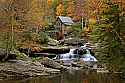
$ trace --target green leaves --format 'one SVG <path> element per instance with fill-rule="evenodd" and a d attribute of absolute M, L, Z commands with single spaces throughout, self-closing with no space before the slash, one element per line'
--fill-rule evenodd
<path fill-rule="evenodd" d="M 125 64 L 124 63 L 123 59 L 125 51 L 125 49 L 123 48 L 125 45 L 121 41 L 125 40 L 125 38 L 121 37 L 124 36 L 119 34 L 123 34 L 125 35 L 123 31 L 125 30 L 125 28 L 123 28 L 125 25 L 125 20 L 123 16 L 119 16 L 122 14 L 120 14 L 121 12 L 119 6 L 116 4 L 109 3 L 111 4 L 106 3 L 107 9 L 106 8 L 102 14 L 100 14 L 101 20 L 100 19 L 100 24 L 97 24 L 93 25 L 93 29 L 92 36 L 93 40 L 97 43 L 101 43 L 98 45 L 100 45 L 97 50 L 97 54 L 99 61 L 108 63 L 109 66 L 108 67 L 114 71 L 121 71 L 125 69 L 122 69 Z M 122 61 L 123 61 L 123 62 L 120 62 Z"/>
<path fill-rule="evenodd" d="M 47 38 L 49 38 L 47 34 L 44 32 L 40 32 L 39 35 L 39 41 L 42 43 L 46 43 L 50 40 Z"/>

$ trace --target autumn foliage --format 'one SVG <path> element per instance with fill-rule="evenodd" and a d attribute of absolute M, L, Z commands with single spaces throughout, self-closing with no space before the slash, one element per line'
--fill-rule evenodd
<path fill-rule="evenodd" d="M 74 9 L 75 11 L 74 5 L 75 5 L 73 0 L 68 0 L 68 4 L 67 2 L 68 6 L 66 10 L 67 10 L 66 13 L 67 11 L 67 16 L 72 17 L 74 16 L 74 11 L 75 13 Z"/>
<path fill-rule="evenodd" d="M 63 5 L 61 4 L 59 4 L 56 9 L 56 15 L 59 16 L 63 15 Z"/>

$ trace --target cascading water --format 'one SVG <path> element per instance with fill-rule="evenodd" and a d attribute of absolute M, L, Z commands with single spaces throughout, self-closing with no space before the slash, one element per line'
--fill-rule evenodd
<path fill-rule="evenodd" d="M 74 54 L 74 51 L 77 49 L 70 49 L 69 55 L 70 54 Z"/>
<path fill-rule="evenodd" d="M 89 50 L 87 48 L 86 50 L 86 54 L 90 54 L 91 55 Z"/>
<path fill-rule="evenodd" d="M 80 59 L 87 62 L 88 61 L 92 61 L 96 62 L 98 60 L 93 56 L 92 56 L 89 50 L 90 49 L 86 49 L 86 54 L 81 55 L 84 56 Z"/>
<path fill-rule="evenodd" d="M 77 49 L 70 49 L 69 53 L 63 54 L 58 55 L 60 56 L 60 59 L 72 59 L 70 58 L 74 57 L 74 51 Z"/>
<path fill-rule="evenodd" d="M 58 59 L 62 61 L 63 61 L 63 63 L 67 65 L 71 65 L 71 61 L 74 59 L 78 59 L 85 62 L 97 62 L 96 58 L 95 57 L 91 55 L 90 49 L 83 47 L 79 47 L 81 48 L 76 48 L 70 49 L 69 53 L 63 54 L 58 55 L 56 59 Z M 79 55 L 79 51 L 87 51 L 81 55 L 80 53 Z M 76 52 L 76 53 L 75 54 L 75 52 Z"/>
<path fill-rule="evenodd" d="M 77 49 L 70 49 L 69 53 L 57 55 L 57 59 L 61 60 L 62 62 L 63 60 L 64 65 L 71 65 L 72 58 L 74 57 L 74 51 Z"/>

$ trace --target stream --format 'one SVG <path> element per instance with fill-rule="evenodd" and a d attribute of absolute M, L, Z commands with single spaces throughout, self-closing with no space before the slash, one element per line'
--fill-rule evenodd
<path fill-rule="evenodd" d="M 86 74 L 84 73 L 86 72 L 78 71 L 69 71 L 71 72 L 66 72 L 60 75 L 47 77 L 42 77 L 30 78 L 22 80 L 14 80 L 16 81 L 12 80 L 0 81 L 0 83 L 125 83 L 125 80 L 122 80 L 118 74 L 114 74 L 102 73 L 97 73 L 93 72 Z"/>
<path fill-rule="evenodd" d="M 57 75 L 52 76 L 38 77 L 29 78 L 20 80 L 0 80 L 0 83 L 125 83 L 125 80 L 121 79 L 121 75 L 119 74 L 104 73 L 100 72 L 102 73 L 93 72 L 95 71 L 90 71 L 86 69 L 80 70 L 76 70 L 72 69 L 72 66 L 70 70 L 69 68 L 69 70 Z M 65 54 L 61 54 L 54 58 L 57 59 L 61 60 L 63 61 L 65 65 L 72 65 L 70 64 L 72 60 L 76 59 L 80 59 L 80 60 L 85 62 L 88 66 L 90 66 L 94 67 L 94 64 L 95 66 L 97 61 L 96 59 L 92 54 L 90 50 L 85 48 L 86 49 L 82 48 L 82 54 L 80 57 L 79 54 L 81 54 L 81 51 L 79 51 L 76 49 L 70 49 L 70 52 Z"/>

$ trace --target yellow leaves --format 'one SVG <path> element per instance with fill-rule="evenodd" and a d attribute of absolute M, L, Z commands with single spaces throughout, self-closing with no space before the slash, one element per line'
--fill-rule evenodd
<path fill-rule="evenodd" d="M 85 27 L 84 30 L 84 31 L 88 33 L 92 31 L 93 30 L 89 27 Z"/>
<path fill-rule="evenodd" d="M 114 27 L 110 24 L 108 24 L 105 29 L 105 31 L 110 32 L 112 32 L 113 28 Z"/>
<path fill-rule="evenodd" d="M 56 14 L 57 16 L 61 16 L 63 13 L 63 5 L 61 4 L 59 4 L 56 9 Z"/>
<path fill-rule="evenodd" d="M 93 17 L 90 17 L 89 21 L 91 24 L 95 24 L 96 22 L 96 16 L 91 16 Z"/>
<path fill-rule="evenodd" d="M 86 17 L 86 15 L 91 16 L 91 13 L 93 16 L 93 14 L 97 15 L 98 11 L 99 13 L 103 5 L 103 0 L 88 0 L 83 4 L 85 4 L 83 8 L 85 9 L 83 10 L 85 14 Z"/>
<path fill-rule="evenodd" d="M 112 32 L 113 31 L 113 27 L 112 24 L 100 24 L 99 27 L 101 30 L 108 32 Z"/>
<path fill-rule="evenodd" d="M 73 17 L 74 13 L 74 4 L 72 0 L 69 0 L 68 2 L 68 6 L 66 10 L 67 12 L 67 16 L 72 17 Z"/>
<path fill-rule="evenodd" d="M 36 24 L 37 25 L 42 25 L 42 18 L 41 18 L 43 14 L 42 13 L 41 7 L 39 6 L 40 2 L 39 4 L 38 0 L 32 0 L 32 6 L 28 12 L 28 14 L 26 16 L 27 20 L 31 22 L 32 23 Z"/>

